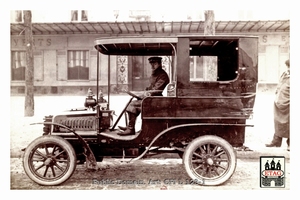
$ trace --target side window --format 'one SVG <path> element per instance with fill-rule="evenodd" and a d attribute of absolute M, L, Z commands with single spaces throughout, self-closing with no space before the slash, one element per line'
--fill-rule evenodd
<path fill-rule="evenodd" d="M 217 60 L 217 56 L 190 56 L 190 81 L 196 82 L 199 81 L 217 81 L 218 65 Z"/>
<path fill-rule="evenodd" d="M 212 40 L 206 39 L 194 39 L 194 38 L 190 40 L 190 82 L 206 82 L 225 81 L 229 81 L 233 80 L 237 78 L 238 72 L 238 52 L 239 48 L 237 39 L 216 39 Z"/>
<path fill-rule="evenodd" d="M 72 50 L 68 51 L 68 80 L 89 80 L 89 51 L 85 50 Z"/>

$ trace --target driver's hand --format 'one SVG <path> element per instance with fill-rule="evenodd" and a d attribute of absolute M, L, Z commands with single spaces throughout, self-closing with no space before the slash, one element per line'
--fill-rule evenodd
<path fill-rule="evenodd" d="M 145 97 L 151 96 L 151 92 L 145 91 L 143 95 L 143 99 Z"/>

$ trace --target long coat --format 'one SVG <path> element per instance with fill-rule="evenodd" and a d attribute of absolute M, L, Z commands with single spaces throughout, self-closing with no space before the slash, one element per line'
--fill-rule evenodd
<path fill-rule="evenodd" d="M 158 67 L 152 74 L 149 79 L 150 85 L 145 89 L 148 90 L 164 90 L 164 89 L 170 81 L 169 78 L 168 74 L 161 68 L 163 67 Z M 162 96 L 162 92 L 154 92 L 156 93 L 152 93 L 151 96 Z"/>
<path fill-rule="evenodd" d="M 289 71 L 285 72 L 284 72 L 280 78 L 275 94 L 274 109 L 274 121 L 275 135 L 279 136 L 280 137 L 289 138 L 290 136 L 290 75 Z"/>

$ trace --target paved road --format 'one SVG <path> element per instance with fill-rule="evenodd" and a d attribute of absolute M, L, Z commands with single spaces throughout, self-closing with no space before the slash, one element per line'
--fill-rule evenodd
<path fill-rule="evenodd" d="M 200 186 L 191 183 L 189 178 L 184 169 L 181 159 L 167 159 L 149 158 L 137 161 L 133 163 L 128 163 L 120 162 L 120 159 L 104 159 L 103 163 L 98 163 L 98 165 L 104 167 L 105 169 L 95 172 L 90 172 L 86 171 L 83 165 L 78 165 L 74 173 L 70 179 L 62 185 L 49 187 L 38 185 L 30 180 L 26 175 L 22 166 L 22 162 L 20 158 L 11 158 L 11 190 L 17 190 L 21 189 L 30 190 L 34 189 L 41 190 L 69 190 L 71 189 L 90 190 L 160 190 L 164 189 L 171 190 L 229 190 L 268 190 L 265 188 L 260 188 L 259 172 L 260 168 L 259 160 L 255 159 L 238 159 L 236 171 L 230 179 L 224 184 L 220 186 Z M 279 188 L 282 190 L 290 190 L 290 160 L 286 159 L 285 171 L 286 173 L 286 184 L 285 188 Z"/>

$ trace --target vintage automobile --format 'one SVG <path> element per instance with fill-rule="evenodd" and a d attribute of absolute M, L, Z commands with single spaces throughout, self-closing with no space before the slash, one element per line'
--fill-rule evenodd
<path fill-rule="evenodd" d="M 254 126 L 246 123 L 248 118 L 252 117 L 256 94 L 258 63 L 258 38 L 254 36 L 217 35 L 213 36 L 197 35 L 185 35 L 150 37 L 138 35 L 140 36 L 110 37 L 96 38 L 94 46 L 99 54 L 122 56 L 160 56 L 165 58 L 169 61 L 170 67 L 168 71 L 170 79 L 170 83 L 163 92 L 164 96 L 152 96 L 145 93 L 147 97 L 142 100 L 141 128 L 135 135 L 121 136 L 117 134 L 121 131 L 118 127 L 121 119 L 127 119 L 125 109 L 134 98 L 141 98 L 134 91 L 124 90 L 128 95 L 129 101 L 124 107 L 118 118 L 112 116 L 114 112 L 110 100 L 103 100 L 98 81 L 95 99 L 91 90 L 84 103 L 85 109 L 74 109 L 55 115 L 46 116 L 43 122 L 35 124 L 43 124 L 43 134 L 30 143 L 25 150 L 23 158 L 24 169 L 29 178 L 41 185 L 60 185 L 69 179 L 75 170 L 77 164 L 85 164 L 87 169 L 97 169 L 104 157 L 124 158 L 130 163 L 149 155 L 171 152 L 181 156 L 187 174 L 196 184 L 213 186 L 225 183 L 235 172 L 237 161 L 235 148 L 244 146 L 246 126 Z M 108 86 L 107 93 L 108 99 L 111 92 Z M 99 62 L 97 67 L 99 71 Z"/>

